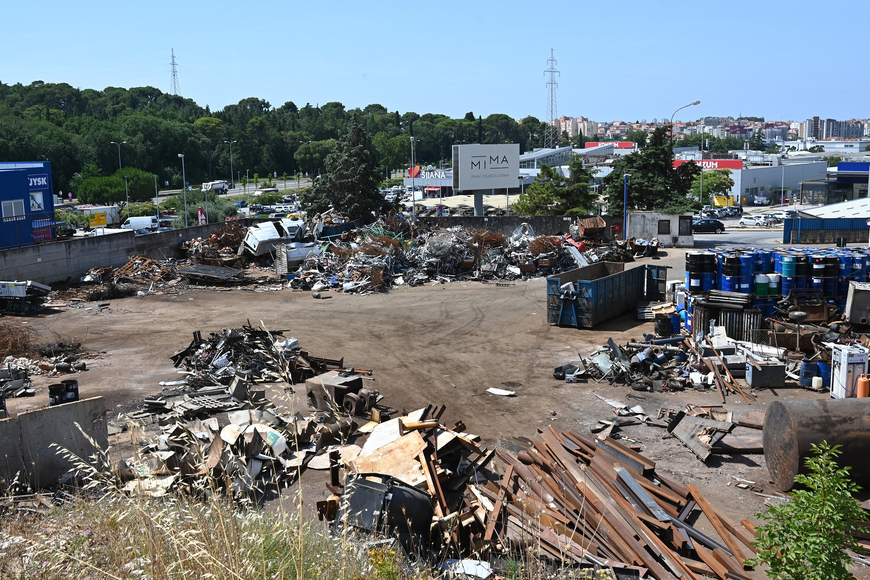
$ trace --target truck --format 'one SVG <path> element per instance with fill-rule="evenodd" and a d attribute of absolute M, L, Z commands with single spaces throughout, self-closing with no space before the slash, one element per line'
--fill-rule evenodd
<path fill-rule="evenodd" d="M 90 227 L 115 227 L 121 223 L 121 212 L 119 206 L 79 206 L 77 209 L 84 215 L 88 215 L 90 222 Z"/>
<path fill-rule="evenodd" d="M 202 191 L 213 191 L 219 194 L 225 194 L 230 188 L 229 182 L 222 180 L 217 181 L 202 183 Z"/>

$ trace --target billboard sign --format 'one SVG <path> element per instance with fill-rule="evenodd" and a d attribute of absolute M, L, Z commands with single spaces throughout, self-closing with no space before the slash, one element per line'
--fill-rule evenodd
<path fill-rule="evenodd" d="M 618 149 L 631 149 L 635 148 L 635 142 L 585 142 L 585 148 L 591 148 L 600 146 L 605 145 L 611 145 Z"/>
<path fill-rule="evenodd" d="M 706 159 L 700 162 L 694 161 L 697 164 L 701 164 L 704 170 L 718 169 L 743 170 L 743 161 L 739 159 Z M 676 168 L 685 163 L 692 161 L 693 160 L 673 160 L 673 167 Z"/>
<path fill-rule="evenodd" d="M 105 227 L 107 224 L 107 212 L 99 212 L 97 213 L 92 213 L 88 215 L 90 227 Z"/>
<path fill-rule="evenodd" d="M 453 149 L 453 189 L 461 191 L 512 188 L 517 187 L 519 175 L 519 144 L 494 144 L 490 145 L 474 144 L 467 145 L 455 145 Z"/>

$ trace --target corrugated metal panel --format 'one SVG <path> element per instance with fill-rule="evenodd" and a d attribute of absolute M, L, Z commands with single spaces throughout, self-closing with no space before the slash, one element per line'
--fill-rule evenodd
<path fill-rule="evenodd" d="M 822 229 L 827 230 L 847 230 L 852 229 L 852 224 L 853 220 L 850 218 L 829 218 L 821 220 L 823 221 Z"/>

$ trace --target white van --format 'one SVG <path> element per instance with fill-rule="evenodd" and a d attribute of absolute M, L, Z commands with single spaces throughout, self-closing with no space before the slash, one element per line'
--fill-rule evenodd
<path fill-rule="evenodd" d="M 124 229 L 143 229 L 156 230 L 158 226 L 158 219 L 154 216 L 140 216 L 136 217 L 132 217 L 128 218 L 119 226 Z"/>

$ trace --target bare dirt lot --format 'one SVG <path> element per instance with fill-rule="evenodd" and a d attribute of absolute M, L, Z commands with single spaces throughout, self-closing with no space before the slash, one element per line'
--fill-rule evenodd
<path fill-rule="evenodd" d="M 611 409 L 596 394 L 641 407 L 654 416 L 660 407 L 682 408 L 687 404 L 718 405 L 717 392 L 637 393 L 625 386 L 594 382 L 570 384 L 553 379 L 553 368 L 589 353 L 612 337 L 620 345 L 653 331 L 652 322 L 638 323 L 631 312 L 589 331 L 547 325 L 545 280 L 541 278 L 498 286 L 494 283 L 462 282 L 396 290 L 364 296 L 327 293 L 328 299 L 315 300 L 309 292 L 196 289 L 185 290 L 175 295 L 152 295 L 114 300 L 105 308 L 63 309 L 37 317 L 7 319 L 31 326 L 46 342 L 58 335 L 82 341 L 86 350 L 105 353 L 88 361 L 89 370 L 78 375 L 81 397 L 103 396 L 111 415 L 162 389 L 157 383 L 179 378 L 169 357 L 189 344 L 193 331 L 212 332 L 249 323 L 297 337 L 302 347 L 318 356 L 345 359 L 346 365 L 374 370 L 375 385 L 391 408 L 411 410 L 432 404 L 448 406 L 443 422 L 449 425 L 460 419 L 490 447 L 515 447 L 511 437 L 528 436 L 547 425 L 586 432 L 598 419 L 612 417 Z M 706 465 L 661 428 L 641 425 L 626 427 L 621 434 L 642 446 L 642 452 L 657 463 L 657 469 L 685 483 L 693 483 L 732 519 L 750 518 L 763 507 L 764 498 L 750 490 L 736 488 L 736 478 L 753 481 L 766 493 L 772 489 L 762 455 L 712 457 Z M 732 396 L 725 405 L 738 419 L 751 411 L 764 411 L 768 403 L 778 398 L 825 396 L 793 387 L 757 393 L 758 399 L 751 406 Z M 54 380 L 36 377 L 37 397 L 8 401 L 12 414 L 47 404 L 46 385 Z M 485 393 L 490 386 L 517 391 L 516 397 L 500 397 Z M 680 264 L 685 253 L 673 252 L 662 261 Z M 326 495 L 321 485 L 313 500 Z M 680 277 L 679 265 L 671 277 Z"/>

